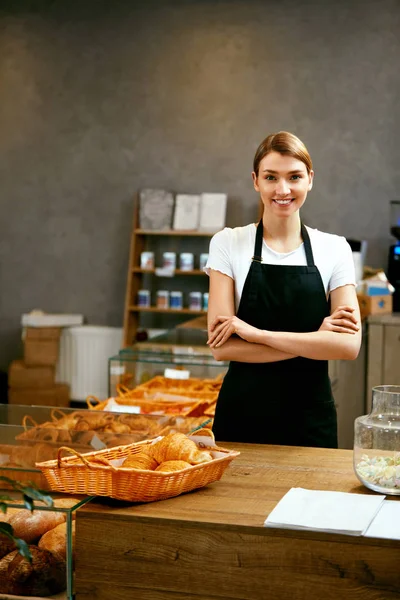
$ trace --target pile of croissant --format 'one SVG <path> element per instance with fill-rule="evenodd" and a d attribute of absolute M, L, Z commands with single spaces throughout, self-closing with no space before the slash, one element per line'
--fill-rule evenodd
<path fill-rule="evenodd" d="M 66 587 L 66 520 L 65 513 L 58 512 L 34 510 L 33 512 L 25 509 L 8 508 L 7 513 L 0 515 L 0 520 L 8 522 L 13 528 L 14 535 L 24 540 L 28 543 L 32 558 L 31 563 L 20 555 L 13 541 L 4 535 L 0 533 L 0 593 L 27 596 L 47 596 L 63 591 Z M 56 503 L 58 507 L 69 507 L 72 502 L 59 499 Z M 75 520 L 72 524 L 73 537 L 72 542 L 74 544 L 75 526 Z M 37 501 L 36 506 L 41 504 Z"/>
<path fill-rule="evenodd" d="M 27 440 L 50 444 L 79 446 L 84 445 L 90 445 L 95 433 L 107 447 L 127 444 L 163 434 L 164 428 L 172 424 L 172 417 L 134 414 L 120 414 L 86 410 L 82 411 L 75 411 L 59 419 L 41 424 L 34 428 L 28 430 L 18 436 L 18 440 Z M 188 417 L 182 427 L 186 426 L 187 432 L 200 424 L 205 419 Z"/>
<path fill-rule="evenodd" d="M 123 468 L 130 468 L 142 470 L 148 470 L 160 472 L 173 472 L 182 470 L 192 466 L 210 462 L 213 458 L 211 452 L 205 449 L 203 450 L 199 449 L 196 444 L 183 433 L 178 432 L 169 434 L 152 444 L 146 445 L 138 452 L 133 453 L 127 456 L 122 465 Z"/>

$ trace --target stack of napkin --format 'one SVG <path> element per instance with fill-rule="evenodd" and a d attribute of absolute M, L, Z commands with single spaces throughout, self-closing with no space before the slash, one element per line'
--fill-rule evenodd
<path fill-rule="evenodd" d="M 383 505 L 385 496 L 381 495 L 369 495 L 330 491 L 307 490 L 302 488 L 292 488 L 281 500 L 263 523 L 267 527 L 271 527 L 301 530 L 309 530 L 356 535 L 364 535 Z M 400 510 L 400 503 L 389 502 L 395 504 Z"/>

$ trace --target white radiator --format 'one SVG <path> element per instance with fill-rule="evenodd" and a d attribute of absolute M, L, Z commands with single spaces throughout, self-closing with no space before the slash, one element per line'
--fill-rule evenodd
<path fill-rule="evenodd" d="M 60 342 L 60 351 L 56 374 L 56 381 L 70 384 L 70 394 L 72 400 L 85 400 L 88 395 L 93 395 L 101 399 L 108 398 L 108 359 L 112 356 L 117 354 L 122 346 L 122 328 L 82 325 L 84 326 L 68 327 L 63 329 Z"/>

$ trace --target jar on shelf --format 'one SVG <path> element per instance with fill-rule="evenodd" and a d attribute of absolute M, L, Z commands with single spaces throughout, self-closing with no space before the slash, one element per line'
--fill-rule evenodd
<path fill-rule="evenodd" d="M 358 417 L 355 421 L 354 456 L 354 470 L 359 480 L 368 488 L 381 493 L 387 494 L 400 495 L 400 385 L 382 385 L 372 388 L 372 409 L 370 414 Z"/>

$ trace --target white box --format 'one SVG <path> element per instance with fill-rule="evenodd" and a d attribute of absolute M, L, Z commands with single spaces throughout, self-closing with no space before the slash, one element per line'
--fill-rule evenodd
<path fill-rule="evenodd" d="M 199 230 L 202 231 L 216 232 L 224 228 L 225 224 L 227 200 L 227 195 L 223 193 L 203 193 L 201 196 L 201 202 L 199 226 Z"/>

